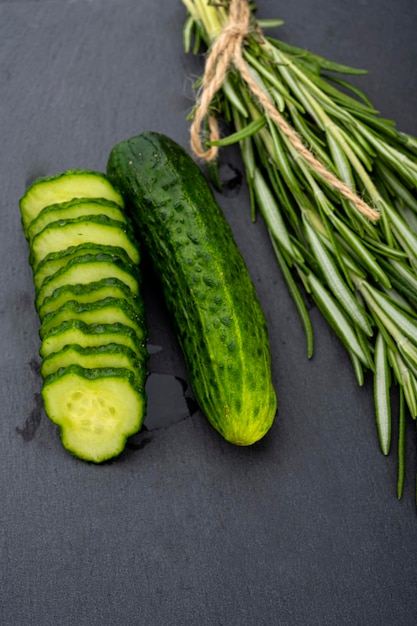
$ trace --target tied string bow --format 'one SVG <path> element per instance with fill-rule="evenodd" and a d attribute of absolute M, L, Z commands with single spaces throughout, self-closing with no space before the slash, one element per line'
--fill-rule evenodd
<path fill-rule="evenodd" d="M 203 160 L 208 161 L 215 159 L 218 153 L 218 147 L 212 144 L 207 150 L 203 145 L 201 134 L 201 129 L 206 118 L 208 123 L 210 142 L 218 141 L 220 137 L 219 127 L 215 116 L 210 113 L 210 107 L 214 97 L 222 86 L 229 68 L 233 65 L 247 85 L 250 91 L 256 98 L 264 111 L 276 124 L 279 129 L 289 140 L 298 153 L 321 178 L 353 204 L 356 209 L 372 221 L 378 221 L 379 213 L 364 201 L 342 181 L 328 170 L 314 154 L 308 149 L 292 126 L 287 122 L 252 76 L 242 54 L 243 41 L 252 31 L 250 10 L 247 0 L 231 0 L 229 10 L 229 22 L 213 44 L 207 57 L 201 90 L 190 131 L 190 143 L 195 156 Z"/>

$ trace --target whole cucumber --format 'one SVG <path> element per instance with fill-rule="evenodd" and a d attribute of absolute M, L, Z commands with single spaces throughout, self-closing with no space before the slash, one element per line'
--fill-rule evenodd
<path fill-rule="evenodd" d="M 275 418 L 277 402 L 272 380 L 270 347 L 265 317 L 243 258 L 233 237 L 232 232 L 199 167 L 184 149 L 167 136 L 153 132 L 146 132 L 116 144 L 110 154 L 107 167 L 107 176 L 125 200 L 125 209 L 133 222 L 160 278 L 164 295 L 184 357 L 189 380 L 199 406 L 214 428 L 229 442 L 239 445 L 250 445 L 262 438 L 270 428 Z"/>

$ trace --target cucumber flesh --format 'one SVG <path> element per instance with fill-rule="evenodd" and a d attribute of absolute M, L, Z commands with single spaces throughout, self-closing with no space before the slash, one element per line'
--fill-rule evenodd
<path fill-rule="evenodd" d="M 116 220 L 112 220 L 102 215 L 93 215 L 77 218 L 52 222 L 34 237 L 31 244 L 31 250 L 30 261 L 35 271 L 40 262 L 50 253 L 61 251 L 70 247 L 88 243 L 103 246 L 117 246 L 124 249 L 133 263 L 138 264 L 140 259 L 138 247 L 125 223 Z"/>
<path fill-rule="evenodd" d="M 144 311 L 143 300 L 134 295 L 130 288 L 124 283 L 116 278 L 105 278 L 99 281 L 85 284 L 65 285 L 55 290 L 53 294 L 45 299 L 38 312 L 39 316 L 41 320 L 48 314 L 60 308 L 68 301 L 74 300 L 80 303 L 87 303 L 91 304 L 108 297 L 125 298 L 134 309 L 138 315 L 144 317 Z"/>
<path fill-rule="evenodd" d="M 51 276 L 44 280 L 36 295 L 35 306 L 38 311 L 46 297 L 51 296 L 56 289 L 66 285 L 88 284 L 109 278 L 117 278 L 129 287 L 136 297 L 139 295 L 138 273 L 136 267 L 132 264 L 128 265 L 106 254 L 100 254 L 96 255 L 86 255 L 82 257 L 76 257 L 60 270 Z"/>
<path fill-rule="evenodd" d="M 48 333 L 51 328 L 58 326 L 63 322 L 67 320 L 76 319 L 89 324 L 110 324 L 121 323 L 132 328 L 140 339 L 143 339 L 145 335 L 144 326 L 144 321 L 138 316 L 136 312 L 129 304 L 128 300 L 114 298 L 110 297 L 92 304 L 80 303 L 74 301 L 70 301 L 66 303 L 59 309 L 50 313 L 44 317 L 39 332 L 41 340 Z"/>
<path fill-rule="evenodd" d="M 49 253 L 38 265 L 33 275 L 35 290 L 39 291 L 44 280 L 56 273 L 67 265 L 71 261 L 77 257 L 81 257 L 87 255 L 91 255 L 95 256 L 107 254 L 109 259 L 129 265 L 132 263 L 126 253 L 122 248 L 114 246 L 102 246 L 95 244 L 87 243 L 77 246 L 73 246 L 61 251 Z"/>
<path fill-rule="evenodd" d="M 123 208 L 124 204 L 122 197 L 109 182 L 105 175 L 94 171 L 73 169 L 56 175 L 38 178 L 26 191 L 20 201 L 20 208 L 24 232 L 27 233 L 29 225 L 46 206 L 62 202 L 66 202 L 76 198 L 104 198 L 114 202 Z"/>
<path fill-rule="evenodd" d="M 44 337 L 39 350 L 40 356 L 44 359 L 50 354 L 61 351 L 67 345 L 76 344 L 82 347 L 88 347 L 101 346 L 112 343 L 123 345 L 128 347 L 140 358 L 146 348 L 146 344 L 144 339 L 140 339 L 132 328 L 119 323 L 110 325 L 104 324 L 87 324 L 78 320 L 67 320 L 57 327 L 53 327 Z"/>
<path fill-rule="evenodd" d="M 102 199 L 93 198 L 89 199 L 81 198 L 64 203 L 55 204 L 45 207 L 33 221 L 29 224 L 27 235 L 29 242 L 40 232 L 51 223 L 58 220 L 73 219 L 90 215 L 104 215 L 111 219 L 127 223 L 125 214 L 119 205 L 111 201 Z"/>
<path fill-rule="evenodd" d="M 72 365 L 78 365 L 85 369 L 110 368 L 114 367 L 119 368 L 129 369 L 136 375 L 146 366 L 147 358 L 147 353 L 145 349 L 140 356 L 129 347 L 119 344 L 111 343 L 93 347 L 82 347 L 77 344 L 66 345 L 63 349 L 58 352 L 52 353 L 42 361 L 41 368 L 41 374 L 44 379 L 48 376 L 56 372 L 60 369 L 68 367 Z"/>
<path fill-rule="evenodd" d="M 89 370 L 73 365 L 48 376 L 45 380 L 42 392 L 45 409 L 50 419 L 59 426 L 62 442 L 65 448 L 74 455 L 84 460 L 99 463 L 119 455 L 125 447 L 126 439 L 138 431 L 142 425 L 145 411 L 145 402 L 142 388 L 131 371 L 123 368 L 103 368 Z"/>

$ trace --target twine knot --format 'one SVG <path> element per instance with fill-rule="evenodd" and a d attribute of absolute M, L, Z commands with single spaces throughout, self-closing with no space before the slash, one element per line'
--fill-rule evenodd
<path fill-rule="evenodd" d="M 255 97 L 267 116 L 274 121 L 279 129 L 289 140 L 297 152 L 321 178 L 353 204 L 358 211 L 373 221 L 378 221 L 379 213 L 365 202 L 341 180 L 326 168 L 305 145 L 297 133 L 275 106 L 269 97 L 254 79 L 243 57 L 242 50 L 244 39 L 252 32 L 250 7 L 247 0 L 231 0 L 229 10 L 229 22 L 215 41 L 206 60 L 206 64 L 201 88 L 190 132 L 190 141 L 191 147 L 196 157 L 208 161 L 215 159 L 218 153 L 218 147 L 213 145 L 206 149 L 203 145 L 201 134 L 201 129 L 206 119 L 208 123 L 210 143 L 220 140 L 220 133 L 216 117 L 210 113 L 210 107 L 214 97 L 222 86 L 229 68 L 233 64 L 248 87 L 251 93 Z"/>
<path fill-rule="evenodd" d="M 229 22 L 214 43 L 207 59 L 200 93 L 200 97 L 191 128 L 191 146 L 194 153 L 197 157 L 207 161 L 213 160 L 217 156 L 218 146 L 212 146 L 206 150 L 203 146 L 200 131 L 205 119 L 207 119 L 211 141 L 217 141 L 220 137 L 218 125 L 215 116 L 209 114 L 210 105 L 215 95 L 222 86 L 229 68 L 232 63 L 238 68 L 241 59 L 243 63 L 242 54 L 243 41 L 251 31 L 250 24 L 251 15 L 248 2 L 239 0 L 231 0 L 229 12 Z"/>

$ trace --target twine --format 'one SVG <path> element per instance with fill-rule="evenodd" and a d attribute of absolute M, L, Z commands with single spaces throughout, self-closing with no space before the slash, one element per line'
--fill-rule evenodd
<path fill-rule="evenodd" d="M 355 206 L 358 211 L 373 221 L 379 220 L 379 213 L 365 202 L 342 181 L 328 170 L 318 158 L 308 149 L 292 126 L 287 122 L 252 76 L 242 56 L 243 41 L 251 33 L 251 13 L 247 0 L 231 0 L 229 12 L 229 22 L 215 41 L 207 58 L 200 95 L 191 127 L 190 132 L 191 137 L 190 144 L 195 155 L 202 160 L 209 161 L 215 159 L 218 153 L 218 146 L 210 146 L 207 150 L 203 145 L 201 137 L 201 128 L 207 118 L 209 129 L 209 138 L 211 142 L 220 140 L 220 133 L 216 118 L 209 113 L 211 104 L 215 95 L 223 85 L 229 67 L 233 64 L 267 115 L 275 122 L 282 133 L 286 135 L 297 152 L 310 166 L 317 174 Z"/>

